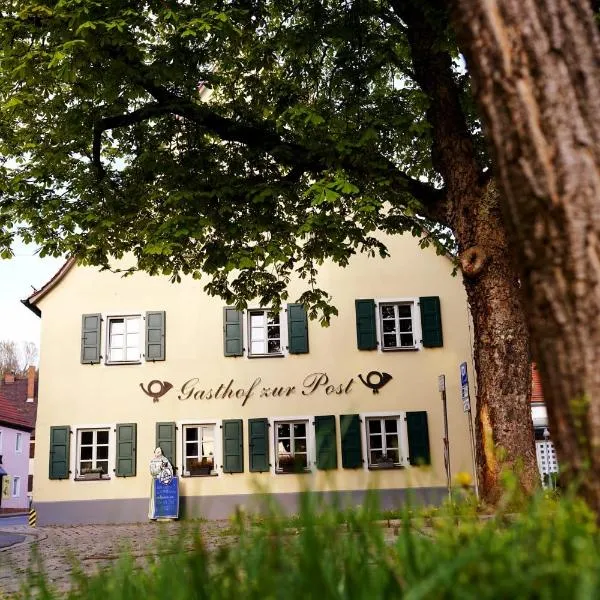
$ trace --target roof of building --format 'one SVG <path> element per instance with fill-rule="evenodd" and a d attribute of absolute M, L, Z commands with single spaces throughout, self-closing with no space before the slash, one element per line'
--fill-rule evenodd
<path fill-rule="evenodd" d="M 54 276 L 39 290 L 34 291 L 29 297 L 21 301 L 22 303 L 39 317 L 41 317 L 41 311 L 36 305 L 38 301 L 42 298 L 60 282 L 76 262 L 75 257 L 70 257 L 60 268 Z"/>
<path fill-rule="evenodd" d="M 15 403 L 7 398 L 3 394 L 3 390 L 0 390 L 0 424 L 19 429 L 34 430 L 34 425 L 32 426 L 29 418 L 20 411 Z"/>
<path fill-rule="evenodd" d="M 35 428 L 37 413 L 37 406 L 38 382 L 36 377 L 34 383 L 34 390 L 33 401 L 28 401 L 28 381 L 27 377 L 15 377 L 14 382 L 8 384 L 4 379 L 0 379 L 0 414 L 0 422 L 9 423 L 33 430 Z"/>
<path fill-rule="evenodd" d="M 544 399 L 540 375 L 535 364 L 532 364 L 532 378 L 531 401 L 533 403 L 543 403 Z"/>

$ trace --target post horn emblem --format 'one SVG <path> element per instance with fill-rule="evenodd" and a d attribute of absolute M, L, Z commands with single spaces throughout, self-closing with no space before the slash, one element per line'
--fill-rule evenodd
<path fill-rule="evenodd" d="M 173 386 L 170 382 L 166 381 L 162 382 L 158 380 L 151 380 L 148 384 L 146 389 L 141 382 L 139 385 L 146 395 L 152 397 L 154 402 L 158 402 L 159 399 L 170 390 Z"/>
<path fill-rule="evenodd" d="M 379 389 L 386 385 L 392 378 L 392 376 L 386 372 L 370 371 L 364 379 L 360 373 L 358 376 L 361 381 L 364 385 L 372 390 L 374 394 L 379 393 Z"/>

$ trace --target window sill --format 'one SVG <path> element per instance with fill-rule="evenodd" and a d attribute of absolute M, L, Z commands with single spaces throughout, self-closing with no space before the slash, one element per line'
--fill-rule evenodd
<path fill-rule="evenodd" d="M 368 470 L 374 471 L 385 470 L 392 470 L 403 469 L 406 467 L 403 465 L 399 464 L 395 464 L 393 465 L 370 465 L 368 466 Z"/>
<path fill-rule="evenodd" d="M 104 365 L 108 366 L 123 365 L 138 365 L 142 364 L 142 363 L 141 359 L 137 361 L 105 361 Z"/>
<path fill-rule="evenodd" d="M 109 475 L 100 477 L 96 476 L 90 476 L 84 475 L 82 476 L 78 476 L 74 477 L 74 481 L 104 481 L 112 479 Z"/>
<path fill-rule="evenodd" d="M 199 474 L 184 473 L 181 478 L 203 478 L 218 477 L 220 473 Z"/>
<path fill-rule="evenodd" d="M 246 356 L 250 359 L 272 358 L 284 358 L 286 355 L 283 353 L 276 353 L 278 354 L 272 353 L 274 354 L 249 354 Z"/>
<path fill-rule="evenodd" d="M 419 351 L 421 347 L 391 347 L 387 348 L 381 348 L 382 353 L 383 352 L 406 352 Z"/>
<path fill-rule="evenodd" d="M 293 470 L 280 470 L 276 469 L 274 474 L 281 475 L 300 475 L 309 474 L 313 472 L 309 469 L 306 469 L 297 471 Z"/>

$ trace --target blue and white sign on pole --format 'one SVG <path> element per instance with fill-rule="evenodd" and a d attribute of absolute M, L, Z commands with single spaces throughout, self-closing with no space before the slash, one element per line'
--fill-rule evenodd
<path fill-rule="evenodd" d="M 463 403 L 463 411 L 468 413 L 471 409 L 470 404 L 469 387 L 468 383 L 467 362 L 460 363 L 461 392 L 461 396 Z"/>

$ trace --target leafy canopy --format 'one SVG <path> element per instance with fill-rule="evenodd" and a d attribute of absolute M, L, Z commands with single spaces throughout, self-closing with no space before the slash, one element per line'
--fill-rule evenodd
<path fill-rule="evenodd" d="M 317 287 L 316 268 L 327 257 L 344 267 L 355 252 L 388 253 L 374 233 L 411 231 L 425 245 L 433 242 L 441 252 L 453 244 L 444 222 L 444 182 L 431 163 L 431 135 L 425 95 L 413 79 L 405 26 L 393 1 L 273 0 L 188 1 L 170 0 L 5 0 L 0 15 L 0 253 L 7 258 L 15 234 L 40 245 L 42 255 L 72 253 L 85 263 L 109 267 L 109 258 L 133 251 L 139 268 L 154 274 L 209 276 L 206 290 L 240 306 L 257 296 L 265 306 L 286 299 L 285 285 L 294 272 L 307 279 L 307 290 L 300 299 L 326 322 L 333 311 L 325 291 Z M 455 69 L 467 114 L 472 114 L 465 76 Z M 448 33 L 448 52 L 457 53 Z"/>

